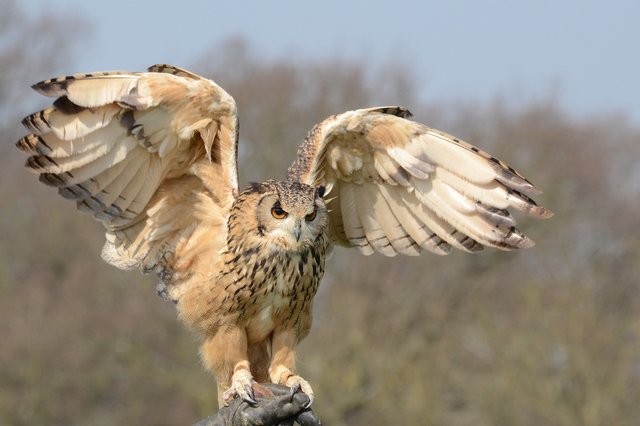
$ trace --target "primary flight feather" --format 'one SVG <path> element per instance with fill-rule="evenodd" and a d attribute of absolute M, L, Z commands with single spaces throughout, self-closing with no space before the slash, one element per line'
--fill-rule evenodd
<path fill-rule="evenodd" d="M 43 81 L 32 86 L 38 93 L 56 98 L 53 106 L 25 118 L 23 123 L 31 133 L 17 142 L 18 148 L 30 154 L 26 166 L 40 175 L 40 182 L 57 188 L 61 196 L 75 201 L 79 209 L 90 213 L 107 228 L 103 259 L 120 268 L 155 272 L 161 278 L 160 293 L 177 304 L 178 316 L 201 336 L 201 356 L 205 367 L 216 376 L 220 404 L 238 396 L 252 402 L 254 381 L 270 381 L 301 390 L 313 398 L 312 388 L 295 370 L 296 345 L 310 332 L 312 301 L 324 272 L 326 255 L 332 243 L 357 248 L 362 254 L 417 255 L 424 249 L 443 256 L 453 248 L 475 253 L 486 246 L 506 250 L 531 247 L 534 243 L 517 229 L 511 211 L 516 209 L 534 217 L 547 218 L 552 213 L 530 198 L 540 192 L 512 167 L 470 144 L 411 120 L 409 111 L 399 107 L 379 107 L 346 112 L 326 119 L 313 128 L 299 149 L 285 181 L 268 180 L 239 191 L 237 172 L 238 121 L 234 99 L 212 81 L 171 65 L 156 65 L 141 73 L 109 72 L 76 75 Z"/>

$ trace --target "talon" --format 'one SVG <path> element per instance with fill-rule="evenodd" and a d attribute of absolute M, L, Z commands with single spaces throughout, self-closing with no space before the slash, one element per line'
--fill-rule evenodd
<path fill-rule="evenodd" d="M 314 400 L 314 396 L 312 395 L 308 395 L 309 397 L 309 403 L 303 408 L 308 409 L 311 407 L 311 406 Z"/>
<path fill-rule="evenodd" d="M 238 397 L 252 405 L 254 405 L 258 402 L 255 400 L 253 388 L 252 386 L 255 382 L 249 372 L 244 370 L 240 370 L 232 375 L 232 382 L 230 388 L 224 392 L 223 397 L 224 405 L 228 406 L 234 399 Z"/>
<path fill-rule="evenodd" d="M 305 409 L 310 407 L 314 400 L 314 393 L 310 385 L 306 380 L 299 376 L 295 375 L 288 378 L 284 384 L 291 388 L 291 394 L 292 398 L 296 392 L 301 391 L 309 397 L 309 403 L 305 407 Z"/>
<path fill-rule="evenodd" d="M 225 407 L 229 406 L 232 401 L 236 398 L 237 394 L 238 393 L 234 390 L 230 388 L 223 393 L 223 398 L 222 396 L 223 402 Z"/>
<path fill-rule="evenodd" d="M 257 402 L 254 395 L 253 389 L 251 384 L 249 384 L 244 387 L 246 394 L 242 397 L 244 401 L 246 401 L 253 405 L 255 405 Z"/>
<path fill-rule="evenodd" d="M 295 394 L 300 391 L 301 387 L 300 383 L 294 383 L 293 386 L 290 387 L 290 400 L 292 401 Z"/>

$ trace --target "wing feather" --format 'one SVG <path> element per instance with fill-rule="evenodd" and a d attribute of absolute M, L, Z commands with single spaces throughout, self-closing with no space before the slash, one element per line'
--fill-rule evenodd
<path fill-rule="evenodd" d="M 410 194 L 404 189 L 390 187 L 387 185 L 380 185 L 379 189 L 389 208 L 406 231 L 411 237 L 416 244 L 436 254 L 443 255 L 450 253 L 450 245 L 428 228 L 426 224 L 416 216 L 415 212 L 410 207 L 404 199 L 410 198 Z"/>
<path fill-rule="evenodd" d="M 327 193 L 335 197 L 331 220 L 336 220 L 334 210 L 341 213 L 344 235 L 332 227 L 335 240 L 341 242 L 346 238 L 351 245 L 360 246 L 391 256 L 397 253 L 417 254 L 419 248 L 425 248 L 437 254 L 446 254 L 453 247 L 470 252 L 480 251 L 485 246 L 508 250 L 531 247 L 534 243 L 517 229 L 508 209 L 520 211 L 537 218 L 548 218 L 553 214 L 529 197 L 540 192 L 533 184 L 510 166 L 487 153 L 457 138 L 408 119 L 411 113 L 399 107 L 379 107 L 348 112 L 331 117 L 314 127 L 298 151 L 298 157 L 289 169 L 288 178 L 314 186 L 323 185 L 327 187 Z M 331 193 L 330 188 L 340 188 L 337 194 Z"/>
<path fill-rule="evenodd" d="M 83 199 L 98 194 L 104 190 L 117 179 L 118 179 L 125 169 L 137 170 L 146 159 L 146 155 L 142 149 L 134 149 L 127 157 L 127 162 L 122 161 L 115 164 L 105 170 L 98 165 L 92 164 L 83 167 L 74 171 L 73 177 L 63 181 L 58 190 L 63 197 L 74 200 Z"/>
<path fill-rule="evenodd" d="M 44 138 L 49 146 L 53 144 L 60 145 L 59 149 L 69 145 L 61 142 L 64 141 L 72 141 L 86 136 L 99 129 L 108 125 L 121 108 L 114 104 L 109 104 L 96 108 L 82 108 L 78 114 L 68 114 L 52 107 L 26 117 L 22 122 L 25 127 L 36 135 L 48 135 Z M 54 157 L 69 155 L 65 150 L 59 153 L 49 151 L 44 153 Z M 48 141 L 50 136 L 55 136 L 56 141 Z"/>
<path fill-rule="evenodd" d="M 340 205 L 345 234 L 350 244 L 358 249 L 363 254 L 368 255 L 373 253 L 373 250 L 366 235 L 365 230 L 360 220 L 357 208 L 357 201 L 354 194 L 354 188 L 352 184 L 348 183 L 344 183 L 339 186 L 340 200 Z"/>
<path fill-rule="evenodd" d="M 356 200 L 355 204 L 358 216 L 362 225 L 367 240 L 374 249 L 388 256 L 395 256 L 396 252 L 390 242 L 389 238 L 378 221 L 380 217 L 379 215 L 374 215 L 371 206 L 373 202 L 372 196 L 375 196 L 375 192 L 371 193 L 371 185 L 359 185 L 352 193 Z"/>
<path fill-rule="evenodd" d="M 133 159 L 128 159 L 121 173 L 108 185 L 95 195 L 78 200 L 78 208 L 82 211 L 89 213 L 95 213 L 96 219 L 103 220 L 108 222 L 111 218 L 104 217 L 101 213 L 113 205 L 138 176 L 137 186 L 144 182 L 144 173 L 147 167 L 147 160 L 146 156 L 140 156 L 137 164 L 133 168 Z"/>
<path fill-rule="evenodd" d="M 93 162 L 100 164 L 106 168 L 124 159 L 130 151 L 134 149 L 137 145 L 136 141 L 132 139 L 128 139 L 122 133 L 122 129 L 115 123 L 98 130 L 94 133 L 82 138 L 75 143 L 72 141 L 69 147 L 69 155 L 57 158 L 46 155 L 38 155 L 30 157 L 27 161 L 26 165 L 35 172 L 42 173 L 51 173 L 60 174 L 74 170 L 87 165 Z M 113 155 L 109 156 L 103 161 L 100 160 L 112 152 Z M 77 154 L 74 149 L 76 146 L 79 148 Z M 85 143 L 91 146 L 89 148 L 84 147 Z"/>
<path fill-rule="evenodd" d="M 377 184 L 367 183 L 369 196 L 373 200 L 370 206 L 377 212 L 376 216 L 378 219 L 384 233 L 387 237 L 393 249 L 397 253 L 413 256 L 420 254 L 420 246 L 407 230 L 413 224 L 409 223 L 405 226 L 399 221 L 397 216 L 392 210 L 396 205 L 390 206 Z M 402 207 L 397 209 L 400 211 Z"/>
<path fill-rule="evenodd" d="M 215 258 L 225 240 L 227 215 L 237 192 L 237 117 L 234 99 L 213 82 L 180 68 L 164 64 L 151 67 L 148 72 L 108 72 L 81 74 L 42 81 L 32 87 L 41 94 L 57 98 L 52 106 L 25 118 L 22 122 L 31 133 L 17 142 L 18 148 L 32 155 L 27 160 L 26 167 L 39 174 L 43 183 L 56 187 L 63 197 L 75 200 L 79 209 L 91 213 L 106 226 L 107 232 L 103 255 L 108 262 L 123 268 L 138 267 L 146 271 L 155 270 L 172 276 L 201 258 Z M 201 256 L 203 251 L 208 251 L 211 255 Z M 208 233 L 217 237 L 204 238 Z"/>

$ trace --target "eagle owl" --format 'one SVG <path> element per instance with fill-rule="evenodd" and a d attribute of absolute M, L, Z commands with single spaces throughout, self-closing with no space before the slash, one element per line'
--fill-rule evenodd
<path fill-rule="evenodd" d="M 216 376 L 220 404 L 238 396 L 252 402 L 254 382 L 273 381 L 314 396 L 310 384 L 295 373 L 296 345 L 309 333 L 313 298 L 323 274 L 328 250 L 335 244 L 357 248 L 362 254 L 417 255 L 424 250 L 444 256 L 453 248 L 475 253 L 486 246 L 506 250 L 531 247 L 533 242 L 516 229 L 510 208 L 544 219 L 552 214 L 529 197 L 540 192 L 512 167 L 473 146 L 450 135 L 410 120 L 410 111 L 399 107 L 376 107 L 337 114 L 316 125 L 302 143 L 284 181 L 269 180 L 239 191 L 237 172 L 238 121 L 234 99 L 212 81 L 171 65 L 154 65 L 145 72 L 102 72 L 49 79 L 32 86 L 39 93 L 56 98 L 52 106 L 22 120 L 31 133 L 17 142 L 18 148 L 30 154 L 26 164 L 44 184 L 58 188 L 61 197 L 74 200 L 81 211 L 89 212 L 106 227 L 106 241 L 101 256 L 116 267 L 157 273 L 160 279 L 159 293 L 176 303 L 179 318 L 201 337 L 200 353 L 204 366 Z"/>

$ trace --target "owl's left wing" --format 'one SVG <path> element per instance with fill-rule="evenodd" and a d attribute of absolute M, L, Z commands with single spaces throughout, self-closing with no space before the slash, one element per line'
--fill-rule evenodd
<path fill-rule="evenodd" d="M 325 185 L 330 213 L 330 231 L 336 243 L 357 247 L 364 255 L 377 251 L 391 257 L 397 254 L 416 255 L 424 248 L 438 254 L 448 254 L 452 247 L 475 253 L 487 246 L 507 250 L 530 247 L 534 243 L 519 231 L 509 209 L 519 210 L 534 217 L 545 218 L 552 216 L 550 211 L 539 205 L 529 196 L 540 193 L 530 182 L 510 166 L 473 146 L 452 136 L 408 119 L 412 116 L 408 110 L 397 107 L 380 107 L 353 111 L 333 116 L 314 127 L 298 150 L 298 157 L 289 169 L 288 178 L 315 186 Z"/>

